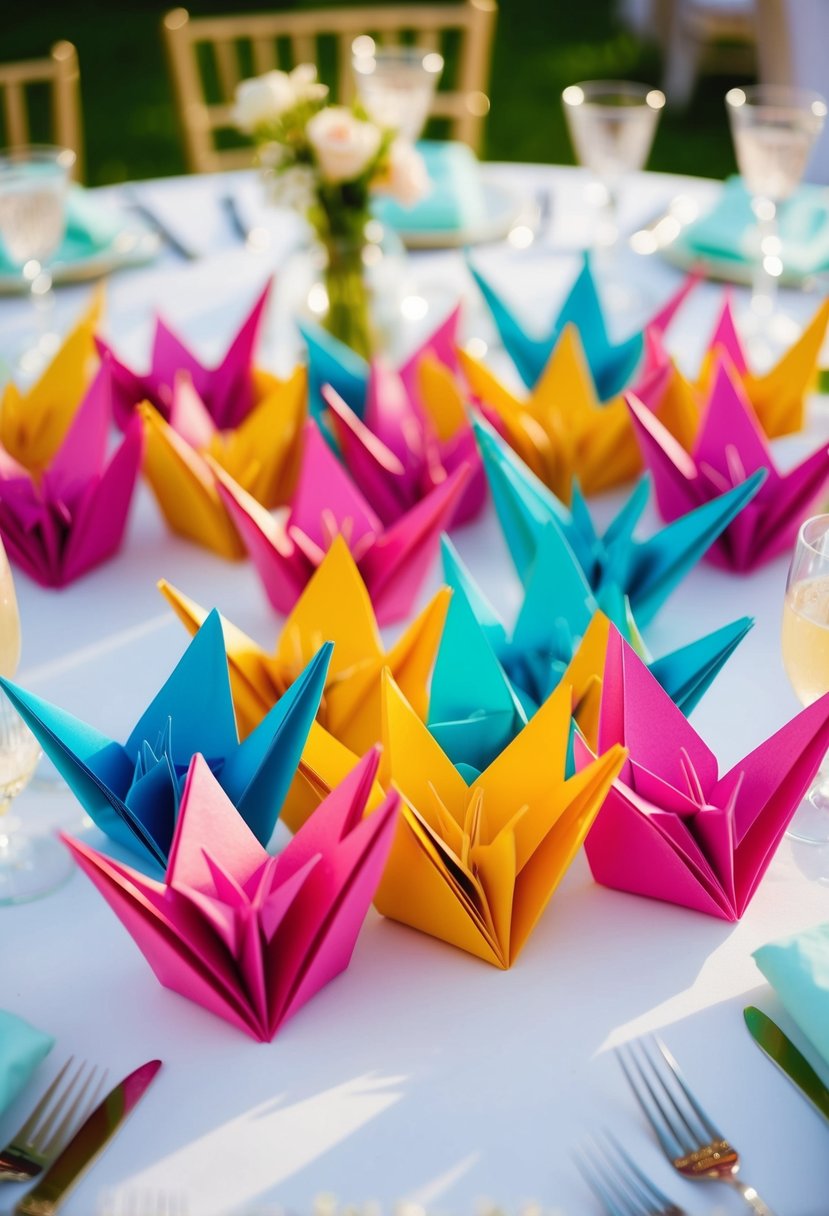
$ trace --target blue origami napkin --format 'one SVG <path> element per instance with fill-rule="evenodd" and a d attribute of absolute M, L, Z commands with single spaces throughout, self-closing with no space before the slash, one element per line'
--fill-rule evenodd
<path fill-rule="evenodd" d="M 372 202 L 372 210 L 381 222 L 404 233 L 460 232 L 482 223 L 487 217 L 486 196 L 481 178 L 479 162 L 468 145 L 456 141 L 442 140 L 421 140 L 416 146 L 424 162 L 430 184 L 429 192 L 411 207 L 405 207 L 390 196 L 378 193 Z"/>
<path fill-rule="evenodd" d="M 0 1113 L 11 1104 L 27 1083 L 33 1072 L 52 1048 L 54 1041 L 52 1037 L 42 1032 L 14 1014 L 0 1010 Z"/>
<path fill-rule="evenodd" d="M 96 824 L 116 842 L 144 853 L 161 866 L 166 866 L 173 837 L 181 796 L 192 756 L 202 753 L 216 778 L 258 840 L 265 845 L 271 836 L 322 698 L 332 646 L 327 642 L 250 735 L 239 744 L 220 615 L 214 609 L 193 638 L 183 656 L 123 745 L 50 703 L 4 679 L 0 683 L 47 754 Z"/>
<path fill-rule="evenodd" d="M 578 486 L 574 483 L 571 506 L 567 508 L 527 467 L 486 422 L 473 421 L 499 523 L 518 574 L 525 586 L 530 576 L 543 529 L 550 521 L 563 533 L 600 605 L 614 588 L 626 596 L 638 624 L 645 627 L 678 584 L 759 489 L 767 474 L 761 469 L 740 484 L 681 517 L 642 541 L 632 535 L 647 503 L 651 488 L 650 477 L 643 477 L 606 531 L 599 534 Z"/>
<path fill-rule="evenodd" d="M 561 681 L 596 613 L 603 611 L 627 640 L 644 649 L 624 596 L 614 585 L 607 588 L 599 603 L 588 585 L 581 568 L 560 529 L 549 523 L 542 531 L 536 557 L 513 629 L 509 630 L 480 589 L 448 538 L 443 538 L 443 579 L 453 592 L 432 678 L 428 719 L 429 730 L 467 779 L 486 768 L 518 733 Z M 652 672 L 686 715 L 692 710 L 728 658 L 754 623 L 746 617 L 648 664 Z"/>
<path fill-rule="evenodd" d="M 776 991 L 783 1005 L 824 1059 L 829 1065 L 829 921 L 803 932 L 768 944 L 755 951 L 753 956 L 763 974 Z"/>

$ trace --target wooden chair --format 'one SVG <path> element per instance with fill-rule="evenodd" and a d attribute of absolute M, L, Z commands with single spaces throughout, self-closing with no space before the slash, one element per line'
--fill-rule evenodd
<path fill-rule="evenodd" d="M 189 168 L 195 172 L 207 172 L 250 165 L 250 148 L 220 148 L 216 136 L 232 128 L 232 105 L 235 88 L 241 79 L 280 67 L 287 69 L 305 62 L 319 63 L 321 46 L 325 40 L 335 43 L 336 82 L 331 94 L 346 102 L 352 98 L 351 43 L 359 34 L 370 34 L 382 43 L 406 42 L 440 51 L 446 37 L 459 39 L 458 61 L 452 88 L 444 87 L 436 93 L 430 115 L 448 120 L 452 137 L 478 147 L 489 104 L 487 90 L 493 29 L 497 8 L 496 0 L 456 0 L 450 3 L 377 6 L 241 16 L 193 18 L 182 8 L 171 11 L 163 18 L 163 29 Z M 210 76 L 218 99 L 210 101 L 208 86 Z"/>
<path fill-rule="evenodd" d="M 78 57 L 74 45 L 67 41 L 60 41 L 54 45 L 48 58 L 0 65 L 0 97 L 2 101 L 3 126 L 0 142 L 8 147 L 21 147 L 31 142 L 28 97 L 29 87 L 44 84 L 51 87 L 51 138 L 58 146 L 70 148 L 76 153 L 74 176 L 81 177 L 82 137 Z"/>
<path fill-rule="evenodd" d="M 662 85 L 669 104 L 682 108 L 690 101 L 700 69 L 703 65 L 713 72 L 751 74 L 755 69 L 755 0 L 657 0 L 655 24 L 661 38 L 665 59 Z"/>

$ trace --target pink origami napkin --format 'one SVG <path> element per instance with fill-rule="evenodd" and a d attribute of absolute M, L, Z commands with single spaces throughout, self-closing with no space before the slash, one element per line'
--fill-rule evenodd
<path fill-rule="evenodd" d="M 672 436 L 653 413 L 633 393 L 626 396 L 642 456 L 652 473 L 657 504 L 664 519 L 670 522 L 746 480 L 757 471 L 765 469 L 768 474 L 758 491 L 704 555 L 712 564 L 745 573 L 791 547 L 801 523 L 820 496 L 829 480 L 829 448 L 824 444 L 785 475 L 776 469 L 766 437 L 729 360 L 718 360 L 698 432 L 689 452 Z"/>
<path fill-rule="evenodd" d="M 106 458 L 111 416 L 111 384 L 109 367 L 104 363 L 91 383 L 59 448 L 41 473 L 31 473 L 0 447 L 0 533 L 10 559 L 42 586 L 62 587 L 111 557 L 121 545 L 143 451 L 142 423 L 136 416 L 128 426 L 124 438 L 110 459 Z"/>
<path fill-rule="evenodd" d="M 269 279 L 218 365 L 211 367 L 203 364 L 161 318 L 157 316 L 149 369 L 146 373 L 135 372 L 116 358 L 110 346 L 100 337 L 96 339 L 99 353 L 111 359 L 113 375 L 113 405 L 115 420 L 122 429 L 126 427 L 138 403 L 148 399 L 166 420 L 169 415 L 176 372 L 187 371 L 197 393 L 217 427 L 221 429 L 235 428 L 248 416 L 257 399 L 257 374 L 253 364 L 254 353 L 272 283 Z"/>
<path fill-rule="evenodd" d="M 201 1005 L 261 1041 L 271 1041 L 282 1023 L 346 968 L 379 880 L 393 839 L 399 796 L 393 791 L 373 814 L 363 818 L 379 763 L 378 751 L 370 752 L 330 794 L 277 857 L 269 855 L 246 826 L 200 755 L 194 756 L 187 777 L 165 880 L 157 882 L 74 839 L 63 837 L 79 865 L 98 888 L 136 942 L 162 984 Z"/>
<path fill-rule="evenodd" d="M 387 529 L 343 466 L 339 462 L 312 421 L 305 426 L 303 458 L 299 481 L 288 516 L 267 512 L 213 461 L 209 462 L 217 478 L 217 488 L 263 582 L 268 597 L 278 613 L 288 614 L 338 534 L 344 536 L 369 592 L 380 625 L 390 624 L 408 615 L 428 570 L 438 554 L 440 533 L 448 529 L 471 470 L 463 464 Z"/>
<path fill-rule="evenodd" d="M 628 749 L 628 757 L 591 829 L 585 847 L 594 879 L 603 885 L 684 906 L 734 922 L 743 915 L 773 857 L 779 843 L 829 748 L 829 693 L 805 709 L 721 777 L 716 758 L 632 648 L 611 627 L 606 656 L 598 730 L 598 755 L 618 743 Z M 594 761 L 594 755 L 578 732 L 575 738 L 575 761 L 579 771 Z"/>

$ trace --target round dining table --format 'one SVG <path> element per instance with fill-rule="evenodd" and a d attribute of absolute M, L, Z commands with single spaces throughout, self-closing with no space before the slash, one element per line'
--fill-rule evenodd
<path fill-rule="evenodd" d="M 337 1204 L 472 1214 L 488 1203 L 513 1213 L 530 1204 L 566 1216 L 591 1216 L 602 1211 L 573 1162 L 580 1145 L 606 1128 L 677 1203 L 692 1213 L 748 1211 L 739 1196 L 720 1184 L 682 1181 L 666 1163 L 628 1088 L 614 1048 L 626 1041 L 658 1031 L 714 1122 L 741 1152 L 742 1172 L 778 1216 L 824 1216 L 829 1210 L 829 1128 L 758 1050 L 744 1026 L 743 1007 L 755 1003 L 778 1020 L 829 1082 L 829 1072 L 782 1009 L 751 957 L 758 946 L 829 918 L 829 849 L 797 843 L 786 837 L 741 922 L 733 923 L 596 885 L 583 852 L 576 858 L 515 965 L 504 972 L 370 910 L 349 967 L 264 1045 L 160 985 L 121 924 L 81 872 L 37 903 L 0 908 L 0 1005 L 55 1036 L 56 1046 L 23 1095 L 0 1118 L 0 1143 L 11 1133 L 70 1054 L 105 1066 L 112 1082 L 156 1056 L 164 1066 L 127 1124 L 65 1202 L 66 1216 L 178 1212 L 195 1216 L 287 1212 L 310 1216 L 320 1196 L 335 1196 Z M 186 648 L 187 635 L 155 586 L 162 577 L 208 608 L 213 606 L 269 649 L 281 627 L 249 562 L 231 563 L 170 534 L 146 485 L 139 486 L 124 546 L 115 559 L 63 590 L 46 590 L 16 575 L 24 646 L 17 682 L 122 740 Z M 154 314 L 159 311 L 205 358 L 218 357 L 268 275 L 275 274 L 275 293 L 259 351 L 259 363 L 282 371 L 303 354 L 291 319 L 301 274 L 293 217 L 270 215 L 268 247 L 242 241 L 227 198 L 257 189 L 254 174 L 180 178 L 106 189 L 113 201 L 144 197 L 193 245 L 188 259 L 163 242 L 156 260 L 109 277 L 103 331 L 125 361 L 146 366 Z M 463 336 L 496 363 L 506 363 L 465 263 L 471 256 L 532 325 L 552 315 L 576 272 L 593 223 L 584 172 L 560 167 L 486 164 L 484 177 L 531 209 L 534 232 L 476 246 L 412 252 L 405 268 L 417 306 L 401 346 L 464 300 Z M 645 634 L 649 650 L 659 655 L 747 613 L 756 623 L 695 710 L 693 723 L 727 769 L 799 709 L 783 669 L 779 634 L 787 564 L 784 556 L 744 577 L 699 564 L 683 581 Z M 497 608 L 514 614 L 521 589 L 490 506 L 480 519 L 454 532 L 457 549 Z M 620 207 L 623 234 L 649 225 L 679 195 L 710 204 L 719 183 L 644 173 L 629 180 Z M 636 304 L 609 317 L 614 333 L 627 334 L 679 285 L 681 275 L 661 255 L 618 254 Z M 86 825 L 71 793 L 46 775 L 21 796 L 16 809 L 31 832 L 59 826 L 107 849 L 108 841 Z M 704 281 L 688 296 L 667 341 L 682 367 L 696 369 L 726 288 Z M 807 432 L 775 443 L 783 467 L 829 436 L 820 396 L 813 397 Z M 0 300 L 0 344 L 8 356 L 23 342 L 31 320 L 28 300 Z M 90 298 L 88 283 L 58 289 L 55 319 L 66 330 Z M 782 306 L 801 324 L 818 304 L 817 293 L 783 291 Z M 625 489 L 595 499 L 597 517 L 608 521 L 624 499 Z M 0 1185 L 0 1212 L 12 1211 L 23 1189 Z M 436 567 L 420 604 L 441 581 Z M 641 530 L 659 526 L 650 508 Z M 739 311 L 746 289 L 732 288 Z"/>

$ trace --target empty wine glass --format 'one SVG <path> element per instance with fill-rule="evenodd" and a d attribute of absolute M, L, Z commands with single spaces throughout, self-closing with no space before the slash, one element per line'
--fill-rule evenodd
<path fill-rule="evenodd" d="M 0 157 L 0 235 L 8 260 L 19 269 L 36 307 L 38 322 L 38 340 L 20 357 L 20 370 L 26 374 L 36 374 L 57 347 L 60 338 L 48 329 L 53 300 L 49 264 L 64 238 L 66 222 L 66 198 L 70 177 L 76 158 L 72 150 L 55 147 L 25 147 L 5 151 Z"/>
<path fill-rule="evenodd" d="M 782 652 L 785 669 L 796 694 L 804 706 L 812 704 L 829 690 L 829 514 L 821 514 L 805 521 L 799 532 L 787 579 L 782 626 Z M 825 772 L 819 776 L 797 813 L 789 830 L 789 835 L 811 844 L 829 843 L 829 776 Z"/>
<path fill-rule="evenodd" d="M 751 304 L 755 342 L 789 342 L 796 332 L 792 322 L 776 313 L 777 288 L 783 269 L 778 222 L 779 206 L 794 193 L 800 183 L 813 147 L 823 127 L 827 112 L 827 103 L 820 94 L 786 86 L 756 86 L 730 89 L 725 99 L 739 172 L 752 198 L 752 209 L 757 222 L 757 252 Z"/>
<path fill-rule="evenodd" d="M 359 97 L 369 117 L 380 126 L 393 128 L 412 143 L 420 136 L 427 119 L 435 90 L 444 66 L 443 58 L 439 53 L 412 46 L 378 46 L 369 35 L 361 35 L 352 42 L 352 67 Z"/>

